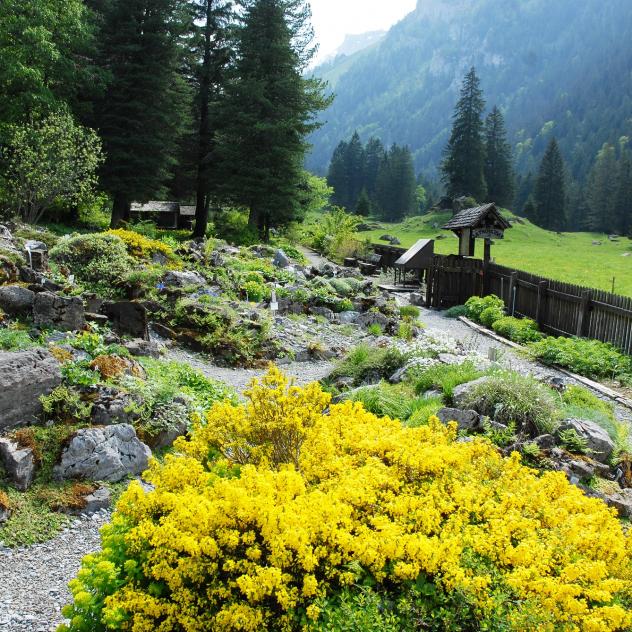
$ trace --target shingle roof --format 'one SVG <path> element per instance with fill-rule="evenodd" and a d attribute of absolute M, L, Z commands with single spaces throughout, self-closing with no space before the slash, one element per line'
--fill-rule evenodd
<path fill-rule="evenodd" d="M 183 216 L 195 216 L 196 212 L 196 207 L 194 206 L 180 206 L 180 215 Z"/>
<path fill-rule="evenodd" d="M 140 203 L 132 203 L 131 208 L 131 212 L 156 213 L 179 213 L 180 206 L 177 202 L 157 201 L 150 201 L 144 204 Z"/>
<path fill-rule="evenodd" d="M 490 203 L 482 206 L 466 209 L 458 213 L 446 224 L 442 228 L 446 230 L 452 230 L 464 228 L 469 228 L 477 226 L 485 217 L 489 213 L 493 211 L 496 216 L 505 227 L 509 229 L 510 225 L 497 211 L 494 203 Z"/>

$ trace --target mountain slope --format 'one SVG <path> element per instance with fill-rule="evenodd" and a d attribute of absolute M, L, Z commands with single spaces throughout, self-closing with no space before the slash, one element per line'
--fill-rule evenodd
<path fill-rule="evenodd" d="M 357 129 L 364 139 L 374 134 L 387 143 L 409 144 L 414 151 L 417 168 L 428 173 L 435 171 L 449 132 L 452 112 L 463 75 L 473 64 L 477 68 L 490 109 L 495 103 L 504 111 L 520 172 L 536 168 L 551 134 L 556 134 L 574 175 L 582 178 L 603 141 L 617 142 L 623 134 L 632 135 L 632 13 L 629 0 L 557 0 L 553 3 L 548 0 L 419 0 L 416 10 L 392 28 L 384 38 L 370 48 L 315 70 L 315 74 L 329 80 L 337 99 L 323 117 L 326 123 L 312 138 L 314 148 L 307 166 L 324 173 L 335 145 Z"/>

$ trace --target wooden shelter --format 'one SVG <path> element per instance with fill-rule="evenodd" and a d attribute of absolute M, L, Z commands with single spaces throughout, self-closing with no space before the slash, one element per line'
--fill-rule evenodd
<path fill-rule="evenodd" d="M 194 206 L 184 205 L 180 207 L 180 212 L 178 220 L 178 228 L 183 229 L 191 230 L 195 219 L 196 211 L 196 207 Z"/>
<path fill-rule="evenodd" d="M 172 229 L 191 229 L 195 218 L 195 206 L 181 206 L 178 202 L 162 201 L 150 201 L 146 203 L 132 203 L 131 208 L 130 217 L 132 221 L 154 221 L 158 227 Z"/>
<path fill-rule="evenodd" d="M 458 213 L 446 224 L 442 228 L 446 230 L 452 230 L 459 239 L 459 255 L 463 257 L 473 257 L 475 253 L 475 239 L 485 239 L 484 261 L 489 263 L 491 256 L 491 240 L 496 239 L 503 239 L 505 230 L 512 227 L 500 214 L 493 202 L 482 206 L 466 209 Z"/>
<path fill-rule="evenodd" d="M 415 275 L 415 283 L 421 283 L 425 271 L 429 270 L 432 264 L 434 252 L 434 240 L 426 239 L 420 239 L 409 249 L 395 261 L 393 265 L 395 274 L 394 283 L 397 287 L 398 284 L 407 285 L 407 273 L 412 271 Z"/>

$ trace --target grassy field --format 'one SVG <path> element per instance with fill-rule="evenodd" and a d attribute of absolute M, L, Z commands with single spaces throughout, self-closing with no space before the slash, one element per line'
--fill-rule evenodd
<path fill-rule="evenodd" d="M 606 235 L 589 233 L 565 233 L 559 234 L 542 229 L 521 218 L 522 224 L 516 223 L 505 234 L 505 239 L 496 241 L 492 248 L 492 256 L 496 263 L 547 277 L 593 288 L 611 291 L 614 277 L 615 293 L 632 297 L 632 241 L 623 237 L 617 242 L 610 242 Z M 398 224 L 380 223 L 381 229 L 359 233 L 362 238 L 369 238 L 373 243 L 386 244 L 378 238 L 385 234 L 399 237 L 403 247 L 409 247 L 421 238 L 435 238 L 439 235 L 445 235 L 446 239 L 435 241 L 435 251 L 439 254 L 457 254 L 458 242 L 453 232 L 443 231 L 439 228 L 450 219 L 451 213 L 435 213 L 423 216 L 409 218 Z M 483 258 L 483 240 L 477 240 L 475 256 Z M 592 245 L 594 241 L 601 241 L 601 246 Z M 506 217 L 514 217 L 507 212 Z"/>

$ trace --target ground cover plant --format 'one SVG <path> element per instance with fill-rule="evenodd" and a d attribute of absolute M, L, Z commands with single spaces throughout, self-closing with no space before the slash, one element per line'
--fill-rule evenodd
<path fill-rule="evenodd" d="M 210 410 L 189 440 L 178 441 L 178 453 L 152 465 L 146 476 L 155 488 L 148 492 L 134 482 L 120 499 L 111 525 L 103 528 L 103 551 L 85 558 L 77 579 L 72 582 L 73 602 L 63 610 L 70 622 L 60 630 L 95 632 L 110 627 L 123 630 L 291 630 L 346 629 L 342 620 L 370 625 L 370 629 L 488 630 L 624 630 L 632 624 L 630 557 L 632 550 L 629 536 L 601 501 L 587 497 L 560 473 L 539 473 L 522 465 L 517 454 L 505 459 L 484 439 L 456 442 L 456 427 L 433 420 L 417 429 L 367 412 L 358 402 L 329 405 L 329 398 L 316 384 L 297 389 L 274 368 L 261 382 L 252 385 L 246 405 L 219 404 Z"/>

